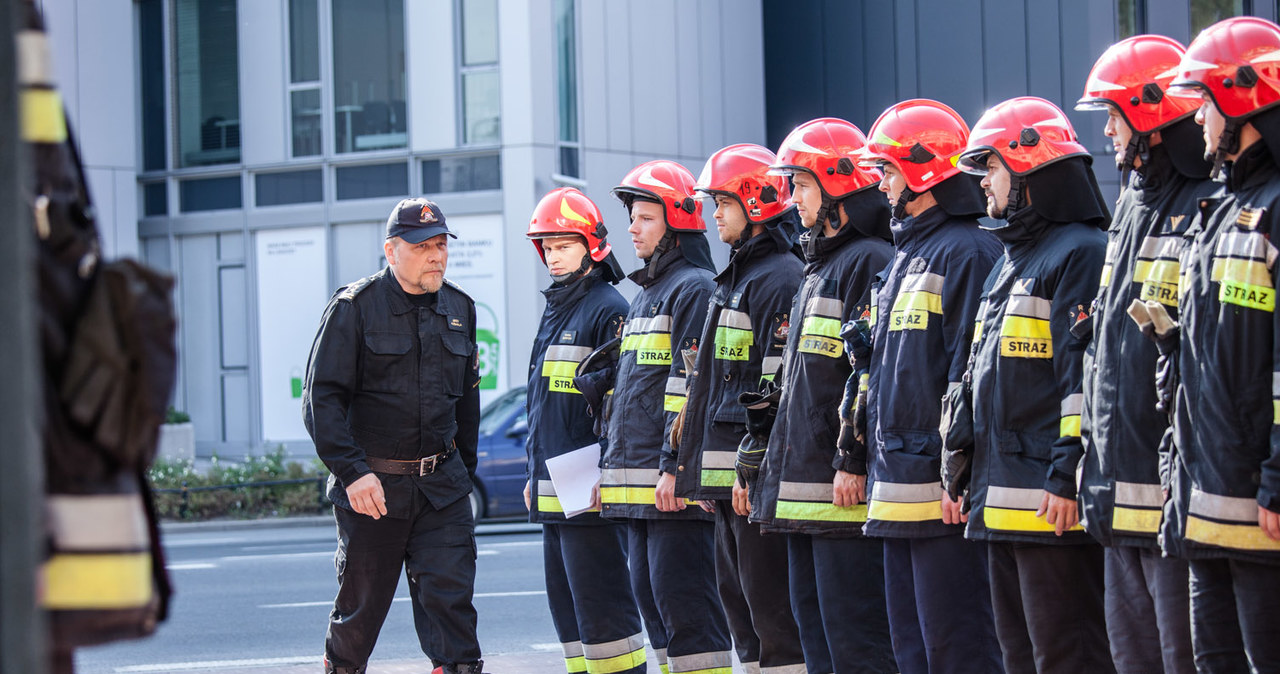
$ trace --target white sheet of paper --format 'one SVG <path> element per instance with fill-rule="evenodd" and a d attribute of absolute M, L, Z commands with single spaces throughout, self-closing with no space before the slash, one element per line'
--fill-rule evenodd
<path fill-rule="evenodd" d="M 597 443 L 547 459 L 546 463 L 552 482 L 566 518 L 571 518 L 589 510 L 593 490 L 600 480 L 601 474 L 599 463 L 602 451 Z"/>

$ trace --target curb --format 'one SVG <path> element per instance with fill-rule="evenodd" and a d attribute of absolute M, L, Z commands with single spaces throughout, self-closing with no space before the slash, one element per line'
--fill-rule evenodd
<path fill-rule="evenodd" d="M 244 520 L 214 520 L 195 522 L 161 522 L 160 528 L 163 535 L 188 533 L 211 532 L 276 528 L 333 527 L 334 523 L 333 515 L 315 515 L 307 516 L 252 519 Z M 497 535 L 541 532 L 541 525 L 522 521 L 499 521 L 476 524 L 476 535 Z"/>

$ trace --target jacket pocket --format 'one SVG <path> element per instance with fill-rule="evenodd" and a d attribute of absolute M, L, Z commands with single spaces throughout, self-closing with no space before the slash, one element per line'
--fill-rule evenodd
<path fill-rule="evenodd" d="M 885 432 L 882 436 L 885 452 L 902 452 L 917 455 L 936 457 L 940 456 L 941 450 L 941 441 L 938 435 L 930 433 L 901 431 L 897 432 Z"/>
<path fill-rule="evenodd" d="M 413 350 L 414 336 L 409 334 L 371 331 L 365 334 L 361 381 L 361 389 L 367 391 L 400 393 L 408 391 L 410 383 L 416 372 Z"/>
<path fill-rule="evenodd" d="M 1000 437 L 1000 451 L 1005 454 L 1015 454 L 1042 461 L 1049 462 L 1052 456 L 1052 449 L 1057 437 L 1045 434 L 1010 431 L 1003 431 Z"/>
<path fill-rule="evenodd" d="M 466 335 L 450 332 L 440 334 L 443 345 L 442 362 L 443 387 L 447 395 L 461 397 L 465 392 L 467 370 L 471 363 L 471 359 L 475 346 Z"/>

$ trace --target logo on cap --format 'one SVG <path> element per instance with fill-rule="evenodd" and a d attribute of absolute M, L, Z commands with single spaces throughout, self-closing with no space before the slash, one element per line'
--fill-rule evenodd
<path fill-rule="evenodd" d="M 436 223 L 438 220 L 433 211 L 429 203 L 423 206 L 421 210 L 419 222 L 425 224 Z"/>

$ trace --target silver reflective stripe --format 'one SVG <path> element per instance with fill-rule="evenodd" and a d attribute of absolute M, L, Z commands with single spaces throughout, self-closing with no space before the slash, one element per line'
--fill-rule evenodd
<path fill-rule="evenodd" d="M 584 346 L 554 345 L 549 347 L 546 351 L 545 360 L 579 362 L 592 352 L 591 348 Z"/>
<path fill-rule="evenodd" d="M 814 297 L 809 299 L 805 309 L 805 316 L 811 316 L 813 315 L 839 319 L 843 313 L 843 303 L 841 300 L 819 297 Z"/>
<path fill-rule="evenodd" d="M 760 674 L 761 670 L 759 663 L 755 661 L 749 662 L 741 662 L 745 674 Z"/>
<path fill-rule="evenodd" d="M 1241 523 L 1258 523 L 1258 504 L 1255 498 L 1239 497 L 1230 497 L 1212 494 L 1193 488 L 1191 494 L 1189 513 L 1217 519 Z"/>
<path fill-rule="evenodd" d="M 702 467 L 710 469 L 733 469 L 735 466 L 737 451 L 709 451 L 705 450 L 702 454 Z"/>
<path fill-rule="evenodd" d="M 651 317 L 639 317 L 630 319 L 627 323 L 625 334 L 629 335 L 652 332 L 670 332 L 672 319 L 670 315 L 659 315 Z"/>
<path fill-rule="evenodd" d="M 947 390 L 947 394 L 951 394 L 954 390 L 962 385 L 961 382 L 948 382 Z"/>
<path fill-rule="evenodd" d="M 895 483 L 878 481 L 873 483 L 872 494 L 872 499 L 879 501 L 905 503 L 917 503 L 938 501 L 943 493 L 939 483 Z"/>
<path fill-rule="evenodd" d="M 1061 405 L 1061 416 L 1066 417 L 1066 416 L 1081 415 L 1083 404 L 1083 393 L 1078 394 L 1073 394 L 1062 400 Z"/>
<path fill-rule="evenodd" d="M 1280 397 L 1280 372 L 1273 372 L 1273 397 Z"/>
<path fill-rule="evenodd" d="M 1260 232 L 1229 231 L 1218 239 L 1218 243 L 1215 249 L 1215 255 L 1225 255 L 1263 260 L 1269 259 L 1266 240 Z"/>
<path fill-rule="evenodd" d="M 657 469 L 623 468 L 607 468 L 602 470 L 601 485 L 627 485 L 656 486 L 659 478 Z"/>
<path fill-rule="evenodd" d="M 686 381 L 684 377 L 669 377 L 666 381 L 665 393 L 669 395 L 677 395 L 682 396 L 686 395 Z"/>
<path fill-rule="evenodd" d="M 23 86 L 38 85 L 50 85 L 54 84 L 47 38 L 45 32 L 34 30 L 23 30 L 17 34 L 16 45 L 19 84 Z"/>
<path fill-rule="evenodd" d="M 537 485 L 537 494 L 544 496 L 557 496 L 552 480 L 538 480 Z"/>
<path fill-rule="evenodd" d="M 1161 237 L 1152 236 L 1148 236 L 1143 239 L 1137 255 L 1140 258 L 1150 259 L 1156 256 L 1162 244 Z"/>
<path fill-rule="evenodd" d="M 752 326 L 750 316 L 744 312 L 733 310 L 725 309 L 720 312 L 718 323 L 719 326 L 747 330 L 751 330 Z"/>
<path fill-rule="evenodd" d="M 807 674 L 806 664 L 793 664 L 791 665 L 783 665 L 759 668 L 760 674 Z"/>
<path fill-rule="evenodd" d="M 783 500 L 792 500 L 826 502 L 830 503 L 833 499 L 833 485 L 829 483 L 810 483 L 781 481 L 779 487 L 778 499 Z"/>
<path fill-rule="evenodd" d="M 47 523 L 59 551 L 113 550 L 118 551 L 149 547 L 149 537 L 141 496 L 137 494 L 74 495 L 54 494 L 46 498 Z"/>
<path fill-rule="evenodd" d="M 941 275 L 928 272 L 920 272 L 922 273 L 907 274 L 904 278 L 899 292 L 922 291 L 938 294 L 942 294 L 945 278 Z"/>
<path fill-rule="evenodd" d="M 654 649 L 655 656 L 658 661 L 659 665 L 667 664 L 667 651 L 666 647 L 661 649 Z"/>
<path fill-rule="evenodd" d="M 776 374 L 782 362 L 782 358 L 777 356 L 770 356 L 764 358 L 762 362 L 762 375 L 767 376 Z"/>
<path fill-rule="evenodd" d="M 561 644 L 565 659 L 569 659 L 584 656 L 584 645 L 579 641 L 573 641 L 571 642 L 562 642 Z"/>
<path fill-rule="evenodd" d="M 1115 501 L 1117 505 L 1148 507 L 1158 508 L 1163 506 L 1163 494 L 1160 484 L 1135 483 L 1116 481 Z"/>
<path fill-rule="evenodd" d="M 988 490 L 988 495 L 986 501 L 987 506 L 1007 508 L 1037 510 L 1042 502 L 1045 493 L 1044 489 L 1024 488 L 1016 488 L 992 486 Z"/>
<path fill-rule="evenodd" d="M 676 674 L 682 672 L 695 672 L 701 670 L 717 668 L 732 668 L 732 657 L 728 651 L 719 651 L 677 656 L 669 656 L 668 661 L 670 674 Z"/>
<path fill-rule="evenodd" d="M 639 633 L 629 637 L 599 644 L 584 644 L 583 648 L 588 659 L 601 660 L 626 655 L 644 648 L 644 635 Z"/>
<path fill-rule="evenodd" d="M 1051 304 L 1049 300 L 1029 295 L 1009 295 L 1006 314 L 1011 315 L 1026 316 L 1045 320 L 1049 320 L 1051 316 Z"/>

